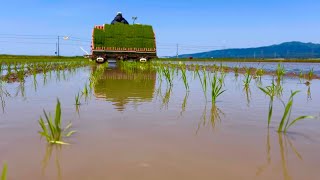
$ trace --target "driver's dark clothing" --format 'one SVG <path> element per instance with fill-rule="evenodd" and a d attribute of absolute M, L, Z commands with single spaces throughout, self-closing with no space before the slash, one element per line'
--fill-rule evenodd
<path fill-rule="evenodd" d="M 111 23 L 112 24 L 121 23 L 125 24 L 129 24 L 127 20 L 124 18 L 123 17 L 120 13 L 119 15 L 117 15 Z"/>

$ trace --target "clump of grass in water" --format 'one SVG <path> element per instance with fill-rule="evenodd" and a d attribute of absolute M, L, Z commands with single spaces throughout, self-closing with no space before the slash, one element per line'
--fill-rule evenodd
<path fill-rule="evenodd" d="M 64 137 L 69 137 L 77 131 L 67 131 L 71 128 L 72 124 L 71 122 L 64 128 L 65 129 L 61 128 L 61 120 L 62 122 L 61 113 L 61 105 L 59 100 L 57 100 L 56 110 L 54 122 L 51 116 L 51 114 L 48 115 L 44 109 L 44 113 L 46 121 L 47 122 L 44 121 L 42 117 L 40 117 L 39 124 L 42 130 L 42 131 L 39 132 L 40 135 L 46 138 L 47 142 L 53 144 L 60 144 L 64 145 L 69 144 L 62 141 L 63 136 Z"/>
<path fill-rule="evenodd" d="M 301 91 L 293 91 L 295 92 L 291 92 L 291 95 L 287 104 L 283 103 L 285 110 L 278 128 L 278 132 L 281 132 L 286 133 L 289 128 L 296 123 L 301 120 L 306 119 L 312 119 L 315 117 L 311 116 L 301 116 L 291 121 L 290 122 L 290 118 L 292 110 L 293 102 L 293 98 L 296 94 L 300 92 Z"/>
<path fill-rule="evenodd" d="M 1 176 L 1 180 L 6 180 L 7 178 L 7 165 L 8 164 L 4 163 L 2 172 Z"/>
<path fill-rule="evenodd" d="M 215 104 L 217 99 L 220 95 L 226 91 L 227 90 L 222 90 L 222 85 L 219 81 L 216 75 L 215 74 L 211 84 L 212 88 L 212 94 L 211 92 L 212 100 L 212 104 Z"/>

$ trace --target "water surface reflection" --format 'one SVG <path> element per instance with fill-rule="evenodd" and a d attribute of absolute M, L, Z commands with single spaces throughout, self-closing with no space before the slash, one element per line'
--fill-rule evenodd
<path fill-rule="evenodd" d="M 156 81 L 156 72 L 144 71 L 136 73 L 126 72 L 119 68 L 115 67 L 113 68 L 107 68 L 94 85 L 94 95 L 99 99 L 103 99 L 107 101 L 112 102 L 116 109 L 120 111 L 124 110 L 126 105 L 131 102 L 137 104 L 145 102 L 151 102 L 154 94 Z"/>

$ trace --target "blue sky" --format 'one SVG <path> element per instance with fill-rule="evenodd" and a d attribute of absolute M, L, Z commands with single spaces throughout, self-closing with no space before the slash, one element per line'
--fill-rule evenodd
<path fill-rule="evenodd" d="M 266 1 L 252 0 L 157 0 L 150 1 L 140 0 L 93 0 L 89 1 L 71 0 L 2 0 L 0 15 L 0 54 L 54 55 L 57 35 L 70 36 L 70 40 L 62 40 L 60 49 L 62 55 L 83 55 L 80 46 L 89 51 L 90 47 L 90 40 L 93 26 L 111 22 L 117 12 L 121 11 L 129 22 L 132 22 L 131 17 L 138 16 L 138 23 L 153 25 L 156 33 L 159 56 L 176 55 L 176 44 L 179 44 L 179 54 L 206 51 L 216 49 L 246 47 L 252 47 L 275 44 L 287 41 L 299 41 L 320 43 L 320 1 L 312 0 L 270 0 Z"/>

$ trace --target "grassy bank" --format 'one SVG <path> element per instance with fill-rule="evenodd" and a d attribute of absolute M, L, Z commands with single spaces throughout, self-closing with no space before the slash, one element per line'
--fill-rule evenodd
<path fill-rule="evenodd" d="M 213 58 L 215 59 L 207 58 L 196 58 L 192 59 L 186 58 L 161 58 L 155 60 L 164 61 L 191 61 L 214 62 L 253 62 L 285 62 L 304 63 L 320 63 L 320 59 L 242 59 L 224 58 Z"/>

